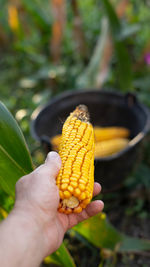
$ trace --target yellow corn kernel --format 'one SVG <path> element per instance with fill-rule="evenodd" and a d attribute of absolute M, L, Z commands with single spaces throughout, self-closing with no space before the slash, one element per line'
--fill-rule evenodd
<path fill-rule="evenodd" d="M 72 177 L 70 179 L 71 182 L 77 182 L 77 180 L 79 177 L 78 178 Z"/>
<path fill-rule="evenodd" d="M 61 190 L 60 197 L 60 204 L 57 211 L 68 214 L 73 213 L 78 213 L 82 211 L 91 200 L 93 192 L 94 182 L 94 133 L 93 128 L 89 121 L 89 117 L 87 109 L 85 105 L 79 105 L 70 115 L 65 122 L 63 126 L 62 134 L 61 139 L 60 149 L 59 153 L 62 161 L 62 166 L 58 175 L 56 182 L 56 184 L 60 185 Z"/>
<path fill-rule="evenodd" d="M 81 180 L 80 178 L 80 184 L 86 185 L 87 181 L 87 180 L 86 176 L 85 179 L 83 176 Z"/>
<path fill-rule="evenodd" d="M 70 184 L 73 188 L 77 188 L 78 185 L 77 182 L 70 182 Z"/>
<path fill-rule="evenodd" d="M 98 142 L 112 139 L 119 138 L 128 138 L 130 134 L 130 132 L 127 128 L 123 127 L 101 127 L 95 126 L 94 129 L 95 142 Z"/>
<path fill-rule="evenodd" d="M 116 138 L 118 139 L 113 139 L 105 141 L 102 141 L 95 144 L 95 158 L 100 158 L 104 157 L 109 156 L 116 153 L 120 151 L 126 147 L 127 147 L 127 146 L 129 142 L 129 140 L 125 138 Z"/>
<path fill-rule="evenodd" d="M 77 206 L 79 207 L 74 208 L 74 213 L 80 213 L 82 211 L 82 207 L 81 206 Z"/>
<path fill-rule="evenodd" d="M 68 189 L 72 194 L 74 190 L 74 189 L 70 184 L 68 187 Z"/>
<path fill-rule="evenodd" d="M 83 191 L 79 196 L 79 200 L 82 200 L 86 199 L 86 195 Z"/>
<path fill-rule="evenodd" d="M 76 188 L 74 192 L 75 197 L 76 196 L 80 196 L 81 192 L 79 188 Z"/>
<path fill-rule="evenodd" d="M 64 197 L 64 195 L 62 191 L 59 191 L 60 198 L 63 199 Z"/>
<path fill-rule="evenodd" d="M 79 185 L 79 189 L 82 191 L 86 190 L 85 189 L 85 185 L 84 185 L 80 183 Z"/>
<path fill-rule="evenodd" d="M 65 191 L 63 192 L 64 194 L 65 199 L 66 198 L 70 198 L 71 197 L 71 193 L 69 191 Z"/>
<path fill-rule="evenodd" d="M 89 199 L 85 199 L 84 201 L 83 199 L 83 204 L 86 205 L 89 203 Z"/>
<path fill-rule="evenodd" d="M 62 191 L 63 190 L 66 190 L 68 186 L 68 184 L 67 183 L 63 183 L 61 186 Z"/>

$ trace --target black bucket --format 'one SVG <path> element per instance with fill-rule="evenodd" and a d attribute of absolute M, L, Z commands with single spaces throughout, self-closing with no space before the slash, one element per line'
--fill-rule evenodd
<path fill-rule="evenodd" d="M 125 95 L 115 92 L 111 92 L 92 90 L 90 91 L 71 91 L 60 95 L 51 100 L 46 107 L 37 112 L 37 109 L 33 114 L 32 126 L 31 128 L 33 137 L 41 142 L 47 152 L 51 150 L 50 138 L 60 133 L 61 133 L 63 123 L 70 112 L 74 110 L 77 105 L 84 104 L 88 107 L 92 124 L 98 126 L 122 126 L 128 128 L 131 133 L 129 145 L 125 149 L 118 153 L 111 156 L 95 160 L 95 181 L 100 182 L 104 191 L 110 191 L 116 189 L 121 186 L 124 180 L 132 169 L 134 165 L 137 161 L 140 144 L 150 127 L 150 117 L 149 110 L 136 99 L 135 95 L 129 93 Z"/>

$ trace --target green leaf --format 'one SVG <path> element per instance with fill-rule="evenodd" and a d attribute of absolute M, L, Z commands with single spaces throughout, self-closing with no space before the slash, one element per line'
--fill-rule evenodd
<path fill-rule="evenodd" d="M 10 194 L 12 196 L 16 195 L 15 194 L 15 184 L 20 177 L 24 175 L 25 175 L 33 170 L 33 168 L 29 152 L 22 133 L 17 123 L 5 106 L 0 102 L 0 185 L 6 193 Z"/>
<path fill-rule="evenodd" d="M 115 10 L 110 2 L 111 1 L 106 0 L 102 0 L 103 4 L 103 5 L 105 9 L 106 14 L 109 21 L 110 26 L 112 33 L 113 38 L 116 40 L 120 37 L 121 31 L 121 25 L 117 15 L 115 11 Z"/>
<path fill-rule="evenodd" d="M 102 0 L 105 10 L 107 17 L 109 21 L 109 25 L 111 30 L 116 54 L 117 58 L 117 76 L 119 79 L 120 87 L 121 87 L 123 91 L 128 91 L 132 89 L 133 87 L 133 81 L 132 66 L 130 57 L 127 49 L 125 45 L 124 41 L 121 40 L 121 35 L 123 35 L 123 29 L 115 11 L 115 10 L 111 4 L 110 1 L 106 0 Z"/>
<path fill-rule="evenodd" d="M 101 248 L 114 249 L 117 243 L 120 243 L 122 239 L 120 235 L 114 227 L 110 224 L 108 222 L 106 219 L 106 215 L 103 213 L 101 213 L 79 224 L 73 228 L 76 231 L 85 237 L 90 242 L 94 245 Z"/>
<path fill-rule="evenodd" d="M 83 73 L 78 77 L 77 82 L 77 87 L 80 88 L 89 88 L 94 86 L 95 89 L 96 87 L 97 80 L 96 82 L 97 75 L 100 70 L 100 64 L 102 60 L 103 56 L 103 54 L 107 40 L 108 40 L 109 32 L 108 22 L 107 18 L 104 17 L 101 22 L 101 34 L 100 34 L 92 56 L 88 65 Z"/>
<path fill-rule="evenodd" d="M 148 250 L 149 252 L 150 248 L 150 241 L 148 240 L 141 239 L 129 237 L 125 235 L 122 234 L 122 241 L 120 246 L 119 251 L 124 252 L 131 252 L 129 251 L 135 252 L 139 251 Z"/>
<path fill-rule="evenodd" d="M 45 258 L 44 262 L 50 264 L 48 263 L 53 263 L 63 267 L 74 267 L 76 266 L 70 254 L 64 244 L 63 242 L 62 244 L 56 252 L 55 252 L 51 255 Z"/>
<path fill-rule="evenodd" d="M 50 16 L 48 16 L 46 7 L 44 10 L 44 7 L 43 2 L 41 7 L 35 0 L 33 1 L 23 0 L 22 3 L 27 12 L 31 15 L 32 18 L 35 23 L 39 28 L 40 29 L 44 32 L 49 32 L 50 30 Z"/>
<path fill-rule="evenodd" d="M 101 248 L 103 248 L 111 250 L 124 251 L 128 252 L 131 251 L 150 250 L 150 241 L 136 238 L 129 237 L 121 233 L 114 228 L 108 221 L 105 214 L 101 213 L 79 224 L 73 228 L 76 231 L 80 234 L 95 246 Z"/>

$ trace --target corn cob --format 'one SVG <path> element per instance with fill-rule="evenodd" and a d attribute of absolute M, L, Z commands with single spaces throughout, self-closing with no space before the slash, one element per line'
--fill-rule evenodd
<path fill-rule="evenodd" d="M 92 199 L 94 182 L 94 134 L 92 125 L 89 122 L 89 116 L 88 112 L 87 107 L 83 105 L 79 105 L 74 112 L 72 112 L 63 125 L 62 136 L 59 153 L 62 161 L 62 166 L 60 170 L 57 178 L 56 183 L 59 189 L 60 197 L 60 203 L 57 211 L 68 214 L 73 213 L 78 213 L 82 211 Z"/>
<path fill-rule="evenodd" d="M 95 158 L 100 158 L 108 156 L 116 153 L 120 151 L 125 148 L 128 144 L 129 140 L 125 138 L 115 138 L 117 139 L 113 139 L 99 142 L 95 143 Z"/>
<path fill-rule="evenodd" d="M 127 128 L 123 127 L 94 127 L 94 131 L 95 141 L 96 142 L 112 139 L 117 138 L 128 138 L 130 134 L 130 132 Z"/>

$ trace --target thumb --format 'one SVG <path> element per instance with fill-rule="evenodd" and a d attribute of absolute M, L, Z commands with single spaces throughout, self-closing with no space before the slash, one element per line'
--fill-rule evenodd
<path fill-rule="evenodd" d="M 45 162 L 45 164 L 44 164 L 46 168 L 49 172 L 51 176 L 56 177 L 61 167 L 61 159 L 58 153 L 53 151 L 49 153 L 48 152 Z"/>

